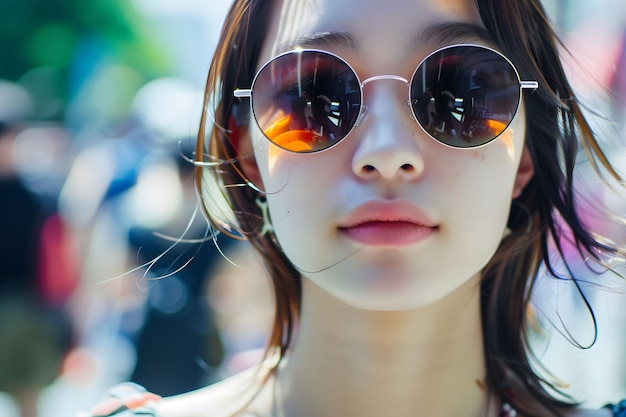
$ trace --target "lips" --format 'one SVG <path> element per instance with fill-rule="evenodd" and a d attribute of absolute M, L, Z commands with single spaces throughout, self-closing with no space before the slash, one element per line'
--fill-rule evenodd
<path fill-rule="evenodd" d="M 358 207 L 339 221 L 338 230 L 352 240 L 365 245 L 385 247 L 399 247 L 411 245 L 425 240 L 438 230 L 438 225 L 420 208 L 408 202 L 370 202 Z"/>

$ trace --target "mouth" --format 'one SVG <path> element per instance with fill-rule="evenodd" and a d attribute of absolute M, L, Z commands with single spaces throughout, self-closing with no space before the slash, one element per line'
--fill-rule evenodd
<path fill-rule="evenodd" d="M 434 234 L 440 227 L 420 209 L 408 203 L 393 203 L 375 202 L 362 205 L 347 215 L 345 221 L 339 223 L 338 230 L 350 239 L 363 245 L 383 247 L 401 247 L 411 245 L 425 240 Z"/>
<path fill-rule="evenodd" d="M 340 231 L 351 239 L 362 244 L 371 246 L 392 247 L 397 247 L 406 246 L 417 243 L 431 236 L 437 229 L 436 227 L 430 227 L 408 222 L 398 221 L 372 221 L 345 228 L 339 228 Z"/>

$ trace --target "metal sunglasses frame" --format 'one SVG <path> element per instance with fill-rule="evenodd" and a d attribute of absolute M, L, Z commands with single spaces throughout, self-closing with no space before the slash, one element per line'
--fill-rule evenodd
<path fill-rule="evenodd" d="M 393 80 L 405 83 L 408 89 L 408 97 L 407 104 L 410 108 L 411 116 L 427 135 L 442 145 L 455 149 L 476 149 L 492 143 L 506 131 L 515 117 L 521 104 L 523 89 L 534 90 L 538 89 L 538 81 L 522 81 L 520 75 L 514 64 L 502 53 L 493 48 L 478 44 L 462 44 L 450 45 L 437 49 L 429 54 L 419 62 L 412 74 L 410 80 L 398 75 L 386 74 L 372 76 L 361 81 L 355 69 L 344 59 L 338 55 L 324 50 L 303 48 L 291 50 L 280 54 L 268 60 L 256 73 L 249 89 L 235 89 L 233 93 L 235 98 L 249 98 L 252 112 L 255 118 L 257 125 L 261 128 L 254 112 L 253 90 L 259 76 L 272 62 L 284 56 L 309 52 L 327 55 L 341 61 L 353 74 L 359 84 L 360 102 L 359 113 L 354 124 L 344 136 L 339 140 L 325 148 L 309 152 L 300 152 L 282 148 L 288 151 L 296 153 L 318 153 L 329 149 L 346 139 L 349 135 L 359 124 L 365 114 L 367 106 L 363 102 L 363 90 L 366 85 L 374 81 L 387 80 Z M 446 50 L 459 47 L 479 48 L 490 51 L 496 54 L 509 64 L 516 76 L 519 84 L 520 92 L 517 106 L 514 113 L 506 127 L 497 135 L 487 142 L 473 146 L 465 147 L 450 145 L 433 136 L 420 122 L 411 104 L 411 86 L 417 72 L 425 62 L 435 55 Z M 268 138 L 266 138 L 276 146 L 280 146 Z"/>

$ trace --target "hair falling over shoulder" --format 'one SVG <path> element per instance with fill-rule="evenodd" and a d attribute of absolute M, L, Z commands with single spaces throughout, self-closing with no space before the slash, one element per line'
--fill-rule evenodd
<path fill-rule="evenodd" d="M 488 383 L 503 400 L 510 402 L 521 414 L 534 415 L 548 411 L 558 415 L 560 409 L 573 405 L 564 397 L 555 395 L 558 387 L 542 379 L 532 367 L 527 337 L 527 310 L 535 278 L 541 265 L 556 276 L 549 253 L 551 243 L 563 258 L 562 238 L 567 237 L 583 258 L 589 258 L 602 265 L 604 255 L 622 258 L 626 255 L 625 247 L 601 238 L 583 223 L 577 210 L 577 199 L 574 184 L 574 167 L 581 148 L 602 179 L 601 170 L 623 185 L 624 181 L 611 165 L 583 114 L 560 61 L 560 43 L 539 0 L 476 0 L 483 23 L 491 38 L 518 69 L 522 78 L 539 81 L 539 89 L 524 98 L 526 117 L 526 143 L 534 165 L 534 177 L 521 195 L 513 202 L 508 225 L 511 232 L 503 241 L 495 256 L 485 269 L 482 286 L 482 314 Z M 248 103 L 241 103 L 232 95 L 236 87 L 251 85 L 255 73 L 273 2 L 268 0 L 235 0 L 227 16 L 208 76 L 202 120 L 196 149 L 197 183 L 207 217 L 213 226 L 225 233 L 247 239 L 261 256 L 274 284 L 276 314 L 268 345 L 268 353 L 279 351 L 281 356 L 290 345 L 300 306 L 300 275 L 285 257 L 273 235 L 260 233 L 262 215 L 254 200 L 263 192 L 245 173 L 245 164 L 253 161 L 252 156 L 240 150 L 239 138 L 246 134 L 249 112 Z M 525 393 L 522 400 L 509 397 L 506 381 L 513 380 Z M 576 285 L 576 276 L 568 277 Z M 535 404 L 528 404 L 529 395 Z"/>
<path fill-rule="evenodd" d="M 233 92 L 238 86 L 251 84 L 264 40 L 272 6 L 272 1 L 236 0 L 227 15 L 208 75 L 203 109 L 196 150 L 196 184 L 201 197 L 205 214 L 215 228 L 231 237 L 242 238 L 250 242 L 261 258 L 273 283 L 275 306 L 274 324 L 268 340 L 268 356 L 278 350 L 280 358 L 290 345 L 300 306 L 300 275 L 284 255 L 272 233 L 261 234 L 263 216 L 255 200 L 264 193 L 244 174 L 244 165 L 253 161 L 253 154 L 241 152 L 239 138 L 247 133 L 249 114 L 249 103 L 240 103 L 233 96 Z"/>
<path fill-rule="evenodd" d="M 574 167 L 581 147 L 598 175 L 604 179 L 604 171 L 624 186 L 624 181 L 611 165 L 583 114 L 579 103 L 568 81 L 560 60 L 559 49 L 561 45 L 539 0 L 516 1 L 476 0 L 485 27 L 502 50 L 516 65 L 523 77 L 539 80 L 539 90 L 525 97 L 525 108 L 527 120 L 526 141 L 534 166 L 534 176 L 520 197 L 513 203 L 508 225 L 512 232 L 503 242 L 496 255 L 485 269 L 482 288 L 483 304 L 483 328 L 490 384 L 504 397 L 506 388 L 501 382 L 511 379 L 511 375 L 539 402 L 539 406 L 557 414 L 560 407 L 574 405 L 555 398 L 546 388 L 559 392 L 558 386 L 541 379 L 532 368 L 527 338 L 528 332 L 527 314 L 531 293 L 540 265 L 544 265 L 549 273 L 558 277 L 550 253 L 552 243 L 570 273 L 566 276 L 580 290 L 576 275 L 569 269 L 562 241 L 568 240 L 582 257 L 605 267 L 604 256 L 623 259 L 625 254 L 624 241 L 619 244 L 603 239 L 583 224 L 577 208 L 578 201 L 574 183 Z M 534 415 L 533 408 L 515 403 L 516 408 L 524 414 Z M 582 291 L 581 296 L 592 317 L 593 311 Z M 519 206 L 528 212 L 522 213 Z"/>

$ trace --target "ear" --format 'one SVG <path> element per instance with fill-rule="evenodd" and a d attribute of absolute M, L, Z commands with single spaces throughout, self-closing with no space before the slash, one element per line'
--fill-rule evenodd
<path fill-rule="evenodd" d="M 534 174 L 534 164 L 527 146 L 524 146 L 517 174 L 515 179 L 512 196 L 513 199 L 518 198 L 522 193 L 524 189 L 529 182 L 532 178 Z"/>

